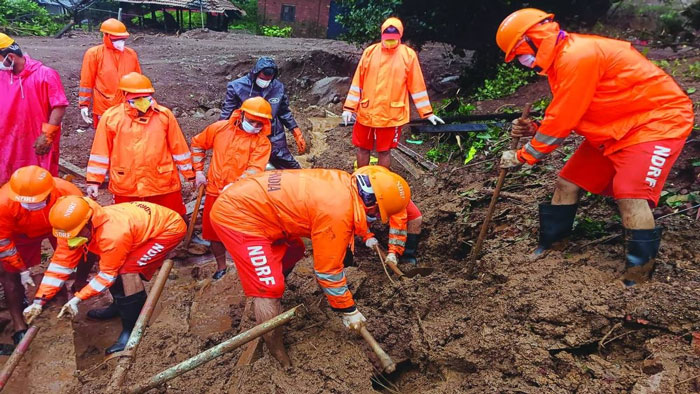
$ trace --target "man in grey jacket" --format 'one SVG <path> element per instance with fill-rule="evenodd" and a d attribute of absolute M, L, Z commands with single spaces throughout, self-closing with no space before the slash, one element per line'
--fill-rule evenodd
<path fill-rule="evenodd" d="M 239 108 L 244 101 L 251 97 L 261 96 L 269 102 L 272 108 L 272 131 L 269 137 L 272 145 L 272 150 L 269 161 L 277 169 L 293 169 L 301 167 L 289 150 L 284 132 L 285 128 L 291 130 L 296 141 L 299 154 L 303 154 L 306 149 L 306 143 L 289 107 L 289 102 L 283 83 L 277 79 L 278 67 L 272 58 L 262 57 L 257 62 L 251 72 L 244 76 L 228 83 L 226 96 L 221 115 L 220 120 L 228 119 L 233 111 Z"/>

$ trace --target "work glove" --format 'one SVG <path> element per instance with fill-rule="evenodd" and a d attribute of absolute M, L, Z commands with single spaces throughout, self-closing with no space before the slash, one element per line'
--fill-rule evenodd
<path fill-rule="evenodd" d="M 93 119 L 90 114 L 89 112 L 89 108 L 87 107 L 81 107 L 80 111 L 82 118 L 87 124 L 92 125 L 93 123 Z"/>
<path fill-rule="evenodd" d="M 52 125 L 48 123 L 42 123 L 42 132 L 39 136 L 35 141 L 34 145 L 35 153 L 39 156 L 49 153 L 50 149 L 55 137 L 60 131 L 60 126 L 56 125 Z"/>
<path fill-rule="evenodd" d="M 365 326 L 366 318 L 356 309 L 355 311 L 347 313 L 343 313 L 342 321 L 346 328 L 355 331 L 359 332 L 361 328 Z"/>
<path fill-rule="evenodd" d="M 207 179 L 205 173 L 202 171 L 196 171 L 195 182 L 196 189 L 197 188 L 201 187 L 199 186 L 207 185 Z"/>
<path fill-rule="evenodd" d="M 371 249 L 378 245 L 378 240 L 374 237 L 370 237 L 365 241 L 365 245 L 369 248 Z"/>
<path fill-rule="evenodd" d="M 433 114 L 432 114 L 426 119 L 433 125 L 437 125 L 437 123 L 444 124 L 446 123 L 439 117 Z"/>
<path fill-rule="evenodd" d="M 38 317 L 41 313 L 43 308 L 41 304 L 37 303 L 33 303 L 27 307 L 23 310 L 23 315 L 25 320 L 27 324 L 31 324 L 34 319 Z"/>
<path fill-rule="evenodd" d="M 27 269 L 24 271 L 20 272 L 20 281 L 23 286 L 24 286 L 25 290 L 28 290 L 29 286 L 34 287 L 35 285 L 30 273 Z"/>
<path fill-rule="evenodd" d="M 528 137 L 532 136 L 536 133 L 537 127 L 534 121 L 528 118 L 525 119 L 521 118 L 517 118 L 512 121 L 511 137 Z"/>
<path fill-rule="evenodd" d="M 507 169 L 520 167 L 524 163 L 519 160 L 517 156 L 517 151 L 513 150 L 508 150 L 503 152 L 500 162 L 500 168 Z"/>
<path fill-rule="evenodd" d="M 385 262 L 389 263 L 398 264 L 398 260 L 396 255 L 393 253 L 388 253 L 386 257 Z"/>
<path fill-rule="evenodd" d="M 296 142 L 299 154 L 303 154 L 306 150 L 306 143 L 302 133 L 300 129 L 297 127 L 298 128 L 294 128 L 292 132 Z"/>
<path fill-rule="evenodd" d="M 347 111 L 343 111 L 342 116 L 343 121 L 345 126 L 346 126 L 351 122 L 353 117 L 353 113 L 349 111 L 345 110 Z"/>
<path fill-rule="evenodd" d="M 98 193 L 99 187 L 99 185 L 92 184 L 88 184 L 86 187 L 86 193 L 88 197 L 95 199 L 98 197 L 99 191 Z"/>
<path fill-rule="evenodd" d="M 69 317 L 72 319 L 78 314 L 78 305 L 80 302 L 82 300 L 76 297 L 74 297 L 64 305 L 61 309 L 57 317 L 60 318 L 64 316 Z"/>

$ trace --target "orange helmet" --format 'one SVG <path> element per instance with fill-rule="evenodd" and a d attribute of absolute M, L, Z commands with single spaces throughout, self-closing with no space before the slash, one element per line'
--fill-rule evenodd
<path fill-rule="evenodd" d="M 257 97 L 249 98 L 242 103 L 241 107 L 241 111 L 248 115 L 251 115 L 256 118 L 272 120 L 272 111 L 271 106 L 267 100 L 262 97 Z"/>
<path fill-rule="evenodd" d="M 154 93 L 155 91 L 150 80 L 145 76 L 136 72 L 131 72 L 120 78 L 119 84 L 119 89 L 126 92 L 131 93 Z"/>
<path fill-rule="evenodd" d="M 79 233 L 90 219 L 92 215 L 93 211 L 89 204 L 84 197 L 71 195 L 65 196 L 59 198 L 49 212 L 49 221 L 53 229 L 54 236 L 58 238 L 73 238 Z"/>
<path fill-rule="evenodd" d="M 102 23 L 100 27 L 100 31 L 106 34 L 119 37 L 129 37 L 129 33 L 127 31 L 126 27 L 123 23 L 118 20 L 113 18 L 109 18 Z"/>
<path fill-rule="evenodd" d="M 375 194 L 382 222 L 388 222 L 389 217 L 402 211 L 409 204 L 411 197 L 411 193 L 409 185 L 402 177 L 379 165 L 373 166 L 363 166 L 353 173 L 353 177 L 356 175 L 366 175 L 369 177 L 371 186 Z"/>
<path fill-rule="evenodd" d="M 505 61 L 510 62 L 514 57 L 511 53 L 515 46 L 521 39 L 527 30 L 546 19 L 551 19 L 555 15 L 538 9 L 532 8 L 525 8 L 514 12 L 504 19 L 497 30 L 496 39 L 497 44 L 505 54 Z"/>
<path fill-rule="evenodd" d="M 55 186 L 55 182 L 53 176 L 45 169 L 35 165 L 18 168 L 12 175 L 9 182 L 10 186 L 9 197 L 14 200 L 21 203 L 36 203 L 44 201 L 53 190 Z"/>

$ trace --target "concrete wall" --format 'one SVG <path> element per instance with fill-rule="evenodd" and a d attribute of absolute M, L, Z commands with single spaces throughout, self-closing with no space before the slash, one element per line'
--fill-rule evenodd
<path fill-rule="evenodd" d="M 292 26 L 293 30 L 292 32 L 293 36 L 312 37 L 326 37 L 326 32 L 328 27 L 330 0 L 258 0 L 258 13 L 264 25 Z M 295 22 L 282 22 L 281 19 L 283 5 L 295 6 Z"/>

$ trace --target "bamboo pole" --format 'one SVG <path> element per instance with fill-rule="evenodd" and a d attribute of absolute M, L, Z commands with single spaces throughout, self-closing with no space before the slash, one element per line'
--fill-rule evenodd
<path fill-rule="evenodd" d="M 159 272 L 152 288 L 140 313 L 137 321 L 126 345 L 123 351 L 124 355 L 120 358 L 116 368 L 112 376 L 107 392 L 115 393 L 119 391 L 125 380 L 128 371 L 135 358 L 136 351 L 144 334 L 149 321 L 162 292 L 170 272 L 173 266 L 173 261 L 170 259 L 166 259 Z"/>
<path fill-rule="evenodd" d="M 199 214 L 199 210 L 204 193 L 205 189 L 205 185 L 201 185 L 198 189 L 198 193 L 194 207 L 194 210 L 191 216 L 189 225 L 187 233 L 184 242 L 184 246 L 186 250 L 190 243 L 194 231 L 195 223 Z"/>
<path fill-rule="evenodd" d="M 202 365 L 207 362 L 219 357 L 289 322 L 296 314 L 301 305 L 299 305 L 275 317 L 229 339 L 205 351 L 159 373 L 153 376 L 148 380 L 138 384 L 128 390 L 128 394 L 138 394 L 143 393 Z"/>
<path fill-rule="evenodd" d="M 39 329 L 37 326 L 31 326 L 26 332 L 24 337 L 16 347 L 9 359 L 5 363 L 0 373 L 0 391 L 2 391 L 12 375 L 13 371 L 20 362 Z"/>

